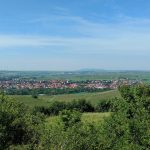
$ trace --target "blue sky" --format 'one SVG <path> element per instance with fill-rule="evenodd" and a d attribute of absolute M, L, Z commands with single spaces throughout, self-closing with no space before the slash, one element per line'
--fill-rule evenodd
<path fill-rule="evenodd" d="M 77 70 L 83 68 L 96 68 L 116 70 L 150 70 L 149 64 L 150 60 L 150 8 L 149 10 L 150 0 L 76 0 L 72 1 L 68 0 L 0 0 L 0 70 Z"/>

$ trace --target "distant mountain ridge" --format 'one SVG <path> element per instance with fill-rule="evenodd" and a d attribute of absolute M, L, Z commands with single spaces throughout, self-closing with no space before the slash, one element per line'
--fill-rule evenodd
<path fill-rule="evenodd" d="M 84 68 L 76 71 L 83 72 L 106 72 L 106 70 L 105 69 L 101 69 L 89 68 Z"/>

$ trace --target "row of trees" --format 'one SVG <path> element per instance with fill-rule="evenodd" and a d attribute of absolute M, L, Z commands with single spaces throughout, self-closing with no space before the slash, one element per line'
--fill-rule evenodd
<path fill-rule="evenodd" d="M 35 95 L 42 94 L 51 95 L 66 94 L 80 93 L 83 92 L 101 92 L 111 90 L 109 89 L 103 89 L 89 88 L 79 87 L 77 88 L 62 88 L 64 89 L 58 88 L 43 88 L 31 89 L 25 88 L 27 89 L 15 89 L 17 88 L 8 89 L 6 90 L 6 94 L 9 95 L 30 95 L 37 94 Z"/>
<path fill-rule="evenodd" d="M 76 100 L 69 102 L 63 102 L 55 101 L 51 103 L 47 106 L 39 106 L 35 107 L 33 111 L 37 113 L 38 112 L 42 113 L 48 116 L 57 115 L 59 114 L 59 112 L 65 109 L 68 110 L 75 110 L 81 112 L 81 113 L 86 112 L 108 112 L 114 109 L 113 107 L 113 103 L 112 100 L 102 100 L 95 106 L 93 105 L 89 102 L 84 99 L 79 99 L 81 100 Z"/>
<path fill-rule="evenodd" d="M 64 109 L 58 113 L 60 119 L 57 123 L 49 125 L 45 124 L 44 116 L 40 113 L 30 112 L 28 108 L 23 104 L 12 101 L 2 95 L 0 99 L 0 139 L 1 143 L 0 145 L 0 149 L 9 149 L 50 150 L 150 150 L 150 90 L 149 86 L 142 85 L 138 85 L 133 87 L 127 86 L 123 86 L 119 88 L 122 98 L 113 100 L 113 107 L 114 109 L 110 117 L 106 118 L 103 123 L 93 124 L 86 123 L 82 123 L 81 118 L 82 113 L 76 110 L 68 110 Z"/>

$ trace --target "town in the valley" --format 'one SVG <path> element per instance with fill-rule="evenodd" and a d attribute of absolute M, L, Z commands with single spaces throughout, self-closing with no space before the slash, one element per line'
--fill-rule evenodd
<path fill-rule="evenodd" d="M 10 80 L 1 80 L 0 83 L 0 88 L 7 89 L 13 89 L 11 88 L 18 89 L 35 89 L 46 88 L 44 89 L 53 88 L 61 89 L 68 88 L 72 88 L 72 89 L 80 87 L 84 88 L 99 89 L 117 89 L 118 86 L 122 84 L 126 84 L 130 85 L 135 84 L 140 82 L 136 80 L 121 79 L 117 80 L 89 80 L 81 81 L 63 80 L 39 80 L 41 81 L 29 79 L 29 80 L 16 79 L 12 79 Z"/>

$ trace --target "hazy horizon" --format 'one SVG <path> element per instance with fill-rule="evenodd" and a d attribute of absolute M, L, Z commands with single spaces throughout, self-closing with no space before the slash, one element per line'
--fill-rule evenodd
<path fill-rule="evenodd" d="M 149 65 L 150 61 L 150 41 L 149 43 L 150 35 L 150 1 L 148 0 L 90 0 L 78 0 L 74 1 L 64 0 L 46 0 L 42 1 L 38 0 L 6 0 L 1 2 L 0 9 L 0 70 L 33 71 L 72 71 L 86 68 L 110 70 L 133 70 L 150 71 Z"/>
<path fill-rule="evenodd" d="M 35 69 L 31 70 L 10 70 L 12 69 L 8 70 L 0 70 L 0 72 L 4 72 L 2 71 L 6 72 L 10 72 L 8 71 L 13 72 L 13 71 L 16 72 L 80 72 L 84 71 L 82 72 L 86 71 L 93 72 L 91 71 L 96 72 L 94 71 L 103 72 L 120 72 L 118 71 L 123 72 L 137 72 L 135 71 L 140 72 L 150 72 L 150 70 L 132 70 L 126 69 L 128 70 L 122 69 L 123 70 L 119 69 L 121 70 L 107 69 L 97 69 L 93 68 L 89 69 L 84 68 L 86 69 L 82 68 L 84 69 L 80 68 L 82 69 L 70 70 L 33 70 Z"/>

